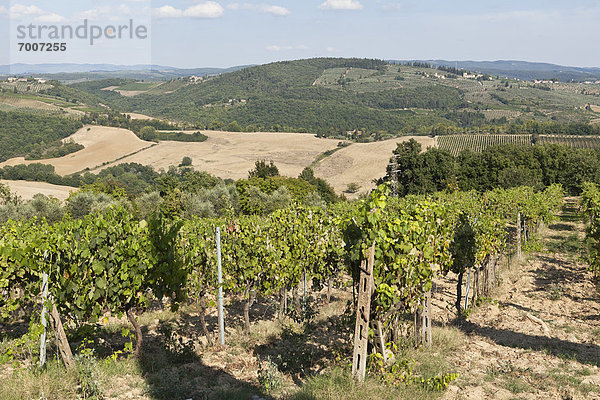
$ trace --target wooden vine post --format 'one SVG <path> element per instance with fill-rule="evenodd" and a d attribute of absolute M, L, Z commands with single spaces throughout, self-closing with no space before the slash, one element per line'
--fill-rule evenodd
<path fill-rule="evenodd" d="M 521 212 L 518 212 L 517 217 L 517 221 L 516 226 L 517 224 L 516 235 L 517 255 L 517 259 L 520 260 L 522 259 L 521 235 Z"/>
<path fill-rule="evenodd" d="M 421 302 L 420 306 L 415 313 L 415 332 L 416 344 L 417 346 L 425 344 L 430 345 L 432 344 L 431 317 L 431 289 L 425 293 Z"/>
<path fill-rule="evenodd" d="M 375 242 L 369 249 L 368 261 L 362 259 L 361 266 L 361 270 L 359 282 L 358 303 L 357 303 L 353 358 L 352 371 L 352 375 L 360 382 L 364 381 L 366 374 L 366 367 L 368 344 L 371 299 L 373 290 L 373 277 L 374 255 Z"/>
<path fill-rule="evenodd" d="M 75 363 L 70 346 L 65 333 L 60 317 L 59 313 L 55 304 L 53 302 L 50 314 L 50 320 L 52 328 L 55 334 L 58 349 L 65 365 L 69 369 L 75 368 Z"/>

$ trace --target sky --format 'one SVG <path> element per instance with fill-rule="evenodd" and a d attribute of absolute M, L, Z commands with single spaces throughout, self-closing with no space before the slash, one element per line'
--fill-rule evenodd
<path fill-rule="evenodd" d="M 225 67 L 313 57 L 363 57 L 384 59 L 517 60 L 554 63 L 563 65 L 600 67 L 600 1 L 576 0 L 494 0 L 437 1 L 429 0 L 239 0 L 83 0 L 73 1 L 51 0 L 0 0 L 0 64 L 18 63 L 58 63 L 152 64 L 186 68 L 203 67 Z M 89 39 L 57 40 L 41 40 L 48 42 L 67 42 L 67 50 L 62 52 L 19 51 L 19 43 L 41 42 L 30 37 L 18 38 L 18 26 L 62 25 L 79 26 L 85 21 L 102 29 L 125 25 L 132 21 L 134 29 L 141 25 L 148 31 L 145 38 L 99 38 L 91 45 Z"/>

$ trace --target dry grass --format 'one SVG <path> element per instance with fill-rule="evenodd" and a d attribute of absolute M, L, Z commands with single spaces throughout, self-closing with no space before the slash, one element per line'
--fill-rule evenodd
<path fill-rule="evenodd" d="M 113 90 L 118 93 L 122 96 L 127 97 L 133 97 L 138 95 L 143 94 L 147 92 L 146 90 L 140 91 L 121 90 Z"/>
<path fill-rule="evenodd" d="M 146 115 L 135 113 L 127 113 L 126 115 L 130 117 L 132 118 L 130 119 L 145 120 L 151 120 L 156 118 L 154 118 Z"/>
<path fill-rule="evenodd" d="M 68 138 L 86 147 L 80 151 L 57 159 L 28 161 L 21 157 L 8 160 L 0 165 L 28 164 L 35 162 L 54 165 L 58 174 L 65 175 L 86 170 L 96 173 L 107 167 L 130 162 L 153 166 L 156 170 L 167 169 L 173 165 L 178 165 L 185 156 L 192 157 L 194 169 L 208 172 L 224 179 L 245 179 L 257 160 L 273 160 L 282 175 L 297 177 L 305 167 L 309 166 L 326 151 L 336 149 L 339 139 L 320 139 L 311 134 L 289 133 L 245 133 L 214 131 L 202 131 L 209 138 L 205 142 L 191 143 L 164 141 L 155 146 L 138 138 L 130 131 L 111 127 L 87 126 Z M 374 143 L 354 143 L 320 160 L 314 167 L 316 176 L 326 179 L 338 193 L 344 192 L 350 183 L 357 183 L 361 189 L 356 193 L 346 195 L 353 199 L 375 187 L 372 181 L 385 175 L 387 163 L 397 143 L 413 138 L 423 145 L 423 149 L 436 145 L 436 139 L 422 136 L 412 137 L 408 136 Z M 145 119 L 151 118 L 140 114 L 129 114 L 132 118 Z"/>
<path fill-rule="evenodd" d="M 361 193 L 366 193 L 376 186 L 371 181 L 385 176 L 387 166 L 393 150 L 397 147 L 397 143 L 414 139 L 421 144 L 423 149 L 436 146 L 436 139 L 425 136 L 406 136 L 379 142 L 369 143 L 355 143 L 338 151 L 318 162 L 314 169 L 315 175 L 328 181 L 338 193 L 345 191 L 349 183 L 357 183 L 361 188 L 358 193 L 346 195 L 351 198 L 355 198 Z"/>
<path fill-rule="evenodd" d="M 41 182 L 19 181 L 0 180 L 0 183 L 8 185 L 11 191 L 19 196 L 24 200 L 28 200 L 32 199 L 34 195 L 40 193 L 49 197 L 51 196 L 63 201 L 69 196 L 71 191 L 75 191 L 78 189 L 67 186 L 62 186 Z"/>
<path fill-rule="evenodd" d="M 120 160 L 116 163 L 109 166 L 121 163 L 134 162 L 146 165 L 151 165 L 157 169 L 167 169 L 172 165 L 178 165 L 184 156 L 192 157 L 194 167 L 199 170 L 203 170 L 220 177 L 235 179 L 246 178 L 249 170 L 253 168 L 256 160 L 273 160 L 282 175 L 295 177 L 319 155 L 326 150 L 337 148 L 338 140 L 326 139 L 318 139 L 314 135 L 294 133 L 243 133 L 212 131 L 201 132 L 209 137 L 207 141 L 199 143 L 163 142 L 156 146 Z"/>
<path fill-rule="evenodd" d="M 26 160 L 22 157 L 12 158 L 3 163 L 0 163 L 0 167 L 7 165 L 29 164 L 34 163 L 50 164 L 54 166 L 57 174 L 62 175 L 66 175 L 85 170 L 86 168 L 93 169 L 122 157 L 140 150 L 144 148 L 152 146 L 153 143 L 140 140 L 134 133 L 128 130 L 117 128 L 97 126 L 86 126 L 64 140 L 72 140 L 84 146 L 84 149 L 63 157 L 45 160 Z"/>

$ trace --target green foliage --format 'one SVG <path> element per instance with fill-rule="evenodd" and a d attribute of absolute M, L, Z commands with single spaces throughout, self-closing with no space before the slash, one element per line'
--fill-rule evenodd
<path fill-rule="evenodd" d="M 58 141 L 54 144 L 44 146 L 44 143 L 41 144 L 29 153 L 25 158 L 27 160 L 35 160 L 57 158 L 73 153 L 83 149 L 84 147 L 83 145 L 76 143 L 72 140 L 66 142 Z"/>
<path fill-rule="evenodd" d="M 39 320 L 39 315 L 34 314 L 29 322 L 28 329 L 26 333 L 20 337 L 12 340 L 8 340 L 6 339 L 0 342 L 0 364 L 9 363 L 16 365 L 29 360 L 33 365 L 39 360 L 40 344 L 40 335 L 45 331 Z M 0 320 L 2 320 L 1 315 Z"/>
<path fill-rule="evenodd" d="M 190 134 L 182 132 L 155 132 L 153 140 L 164 141 L 192 142 L 205 142 L 209 137 L 205 135 L 198 131 Z"/>
<path fill-rule="evenodd" d="M 272 160 L 271 160 L 269 165 L 265 160 L 259 160 L 255 162 L 255 168 L 248 172 L 249 178 L 263 178 L 263 179 L 272 177 L 279 176 L 279 171 Z"/>
<path fill-rule="evenodd" d="M 538 190 L 559 183 L 570 194 L 577 195 L 581 192 L 584 182 L 588 181 L 600 183 L 600 159 L 598 150 L 582 149 L 573 149 L 558 145 L 541 145 L 530 147 L 510 145 L 492 146 L 478 153 L 466 150 L 455 157 L 446 151 L 430 148 L 423 153 L 418 143 L 405 142 L 398 145 L 388 166 L 387 175 L 379 181 L 395 184 L 400 195 L 433 193 L 444 189 L 457 187 L 464 191 L 475 190 L 481 192 L 490 191 L 496 188 L 509 188 L 523 186 L 531 186 Z"/>
<path fill-rule="evenodd" d="M 279 389 L 283 384 L 281 375 L 276 364 L 271 361 L 270 357 L 268 357 L 259 363 L 259 368 L 257 374 L 257 378 L 260 385 L 268 392 Z"/>
<path fill-rule="evenodd" d="M 39 151 L 45 151 L 49 143 L 53 143 L 74 133 L 83 126 L 81 122 L 74 119 L 52 116 L 40 116 L 32 114 L 12 112 L 7 113 L 0 111 L 0 162 L 5 161 L 10 158 L 18 156 L 24 156 L 37 149 Z"/>
<path fill-rule="evenodd" d="M 54 166 L 47 164 L 33 163 L 28 165 L 21 164 L 12 166 L 8 165 L 4 167 L 0 168 L 0 178 L 8 180 L 21 180 L 45 182 L 58 185 L 77 187 L 81 185 L 81 177 L 76 175 L 74 176 L 66 176 L 64 177 L 56 174 Z"/>
<path fill-rule="evenodd" d="M 368 367 L 371 372 L 376 374 L 385 384 L 394 386 L 401 385 L 409 386 L 412 385 L 419 385 L 426 389 L 433 391 L 443 391 L 447 389 L 448 385 L 459 377 L 459 373 L 448 373 L 428 378 L 421 377 L 414 374 L 414 369 L 415 361 L 411 359 L 400 359 L 390 363 L 385 362 L 383 356 L 379 353 L 374 353 L 369 356 L 368 363 Z"/>
<path fill-rule="evenodd" d="M 176 310 L 181 302 L 185 301 L 186 295 L 184 290 L 188 275 L 188 270 L 185 268 L 178 244 L 178 234 L 183 225 L 183 221 L 170 221 L 166 219 L 164 214 L 160 212 L 151 216 L 148 223 L 149 235 L 152 250 L 153 264 L 146 277 L 146 283 L 152 291 L 156 298 L 161 299 L 167 296 L 171 301 L 171 309 Z"/>
<path fill-rule="evenodd" d="M 140 135 L 139 135 L 142 140 L 150 141 L 155 139 L 156 137 L 156 130 L 154 127 L 150 126 L 144 126 L 140 131 Z"/>
<path fill-rule="evenodd" d="M 184 156 L 180 164 L 180 168 L 181 167 L 191 166 L 192 164 L 192 159 L 190 157 L 186 156 Z"/>
<path fill-rule="evenodd" d="M 35 222 L 9 223 L 3 227 L 4 233 L 0 243 L 0 274 L 0 287 L 27 287 L 33 297 L 38 291 L 38 278 L 44 270 L 49 274 L 50 290 L 60 312 L 83 321 L 96 321 L 106 310 L 120 314 L 132 308 L 147 306 L 150 294 L 159 298 L 170 296 L 173 309 L 184 297 L 183 288 L 188 272 L 183 268 L 181 259 L 174 247 L 179 224 L 169 225 L 159 216 L 151 220 L 150 224 L 134 220 L 130 212 L 121 207 L 112 207 L 99 214 L 89 215 L 79 220 L 66 219 L 52 226 L 46 224 L 34 225 Z M 25 285 L 35 282 L 32 289 Z"/>
<path fill-rule="evenodd" d="M 354 281 L 357 282 L 360 274 L 359 263 L 367 257 L 369 246 L 375 245 L 375 261 L 373 274 L 375 286 L 374 298 L 375 310 L 371 310 L 377 318 L 400 305 L 405 310 L 412 311 L 424 293 L 431 288 L 431 281 L 435 274 L 439 273 L 451 263 L 451 254 L 449 250 L 452 234 L 450 222 L 445 205 L 434 201 L 418 198 L 410 199 L 397 204 L 393 207 L 388 207 L 389 188 L 385 185 L 381 185 L 363 203 L 357 214 L 344 223 L 344 239 Z"/>
<path fill-rule="evenodd" d="M 24 202 L 17 198 L 10 199 L 2 206 L 0 202 L 0 224 L 10 220 L 21 220 L 36 217 L 47 220 L 49 222 L 56 222 L 63 218 L 65 210 L 61 205 L 60 200 L 47 197 L 41 194 L 36 194 L 32 200 Z"/>
<path fill-rule="evenodd" d="M 97 400 L 102 400 L 104 396 L 99 380 L 100 380 L 100 370 L 98 365 L 98 361 L 95 356 L 93 349 L 86 347 L 92 343 L 85 339 L 79 347 L 79 353 L 75 357 L 77 373 L 80 386 L 79 389 L 81 395 L 84 399 Z"/>
<path fill-rule="evenodd" d="M 80 191 L 73 194 L 66 200 L 65 208 L 72 218 L 79 219 L 83 218 L 88 215 L 101 211 L 115 204 L 116 202 L 114 198 L 107 194 L 102 192 L 95 192 L 91 190 L 86 191 Z"/>
<path fill-rule="evenodd" d="M 390 182 L 395 185 L 398 193 L 401 196 L 412 194 L 418 194 L 431 193 L 446 189 L 453 184 L 455 180 L 454 176 L 456 167 L 454 159 L 448 152 L 438 149 L 430 148 L 424 153 L 421 152 L 421 145 L 413 139 L 406 142 L 398 143 L 397 148 L 393 151 L 393 155 L 387 168 L 387 173 L 380 183 L 385 182 Z"/>
<path fill-rule="evenodd" d="M 585 183 L 580 202 L 582 211 L 585 217 L 588 219 L 589 223 L 586 229 L 586 238 L 588 250 L 588 261 L 591 269 L 597 277 L 600 271 L 600 191 L 595 183 Z"/>
<path fill-rule="evenodd" d="M 356 183 L 349 183 L 346 190 L 347 193 L 357 193 L 360 188 L 360 187 L 361 186 Z"/>

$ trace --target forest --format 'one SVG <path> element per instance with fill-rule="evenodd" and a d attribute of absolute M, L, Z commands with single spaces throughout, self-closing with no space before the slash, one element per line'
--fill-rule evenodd
<path fill-rule="evenodd" d="M 48 144 L 67 137 L 74 133 L 83 126 L 81 121 L 64 117 L 36 115 L 28 113 L 18 112 L 4 112 L 0 111 L 0 162 L 5 161 L 10 158 L 18 156 L 25 156 L 32 152 L 40 152 L 40 147 L 45 148 Z"/>

